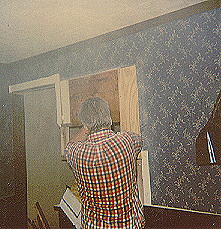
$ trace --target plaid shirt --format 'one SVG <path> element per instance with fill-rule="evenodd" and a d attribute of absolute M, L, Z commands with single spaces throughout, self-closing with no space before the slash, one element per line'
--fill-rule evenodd
<path fill-rule="evenodd" d="M 91 228 L 101 229 L 112 228 L 118 229 L 122 228 L 129 229 L 139 229 L 144 227 L 144 217 L 142 209 L 142 205 L 139 198 L 137 182 L 136 161 L 137 157 L 141 150 L 142 146 L 141 137 L 135 133 L 123 132 L 115 134 L 112 130 L 106 129 L 90 134 L 85 142 L 69 143 L 66 149 L 67 160 L 73 170 L 78 186 L 82 203 L 82 227 L 86 229 Z"/>

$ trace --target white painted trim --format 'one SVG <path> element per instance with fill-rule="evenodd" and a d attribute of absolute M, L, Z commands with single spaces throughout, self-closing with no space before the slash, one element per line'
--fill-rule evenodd
<path fill-rule="evenodd" d="M 57 105 L 57 123 L 60 128 L 61 144 L 61 155 L 63 158 L 64 154 L 64 150 L 66 146 L 70 139 L 70 135 L 69 126 L 67 125 L 71 124 L 70 109 L 70 103 L 69 84 L 69 80 L 63 80 L 65 81 L 60 81 L 56 83 L 55 84 L 56 99 Z"/>
<path fill-rule="evenodd" d="M 57 116 L 57 123 L 60 128 L 62 124 L 62 111 L 61 96 L 61 86 L 60 81 L 58 82 L 56 82 L 55 85 L 56 100 Z"/>
<path fill-rule="evenodd" d="M 69 85 L 69 80 L 63 80 L 65 81 L 60 81 L 60 85 L 61 99 L 61 112 L 62 124 L 71 124 L 70 104 L 70 100 Z"/>
<path fill-rule="evenodd" d="M 71 124 L 70 109 L 70 101 L 69 84 L 69 80 L 64 80 L 55 83 L 56 98 L 57 106 L 57 123 L 60 128 L 63 125 L 69 125 Z"/>
<path fill-rule="evenodd" d="M 18 92 L 18 91 L 22 91 L 39 87 L 41 87 L 52 84 L 56 84 L 55 83 L 60 81 L 60 75 L 58 74 L 56 74 L 49 77 L 42 78 L 30 81 L 25 82 L 20 84 L 17 84 L 9 86 L 9 93 Z"/>

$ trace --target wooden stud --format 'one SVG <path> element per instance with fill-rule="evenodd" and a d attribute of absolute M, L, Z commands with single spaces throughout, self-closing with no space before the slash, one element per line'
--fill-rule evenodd
<path fill-rule="evenodd" d="M 118 78 L 119 98 L 120 120 L 120 127 L 121 131 L 127 131 L 134 132 L 140 134 L 139 112 L 138 97 L 138 91 L 136 77 L 136 67 L 134 66 L 130 66 L 132 67 L 122 68 L 118 70 Z M 143 170 L 143 166 L 142 153 L 141 153 L 138 158 L 137 163 L 138 185 L 139 192 L 141 201 L 144 203 L 148 197 L 146 197 L 146 193 L 147 191 L 145 187 L 144 189 L 144 177 Z"/>
<path fill-rule="evenodd" d="M 129 131 L 137 133 L 140 133 L 139 115 L 138 98 L 138 92 L 136 78 L 136 68 L 137 67 L 133 66 L 132 67 L 122 68 L 118 70 L 118 81 L 119 95 L 120 117 L 120 123 L 121 131 Z"/>

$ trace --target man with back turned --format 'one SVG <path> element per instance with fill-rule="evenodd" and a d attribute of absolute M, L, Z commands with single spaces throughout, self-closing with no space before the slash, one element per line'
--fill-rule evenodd
<path fill-rule="evenodd" d="M 78 115 L 83 127 L 72 139 L 68 144 L 66 150 L 67 161 L 71 167 L 74 173 L 77 182 L 82 204 L 81 215 L 82 229 L 94 228 L 99 229 L 122 229 L 139 229 L 144 228 L 145 220 L 144 221 L 143 209 L 138 192 L 136 165 L 136 159 L 142 148 L 142 142 L 141 138 L 138 134 L 129 132 L 123 132 L 115 133 L 111 130 L 112 120 L 108 103 L 99 97 L 91 97 L 82 103 L 79 109 Z"/>

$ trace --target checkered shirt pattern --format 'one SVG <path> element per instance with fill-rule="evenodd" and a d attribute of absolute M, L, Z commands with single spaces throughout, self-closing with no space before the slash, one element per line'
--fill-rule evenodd
<path fill-rule="evenodd" d="M 81 220 L 83 229 L 95 228 L 98 229 L 122 229 L 140 229 L 144 227 L 145 222 L 143 212 L 143 207 L 139 198 L 137 182 L 136 161 L 137 157 L 141 150 L 142 146 L 142 141 L 140 136 L 134 133 L 124 132 L 120 132 L 116 134 L 111 130 L 107 129 L 90 134 L 85 142 L 68 143 L 66 150 L 67 161 L 70 165 L 74 173 L 77 182 L 82 203 L 82 218 Z"/>

